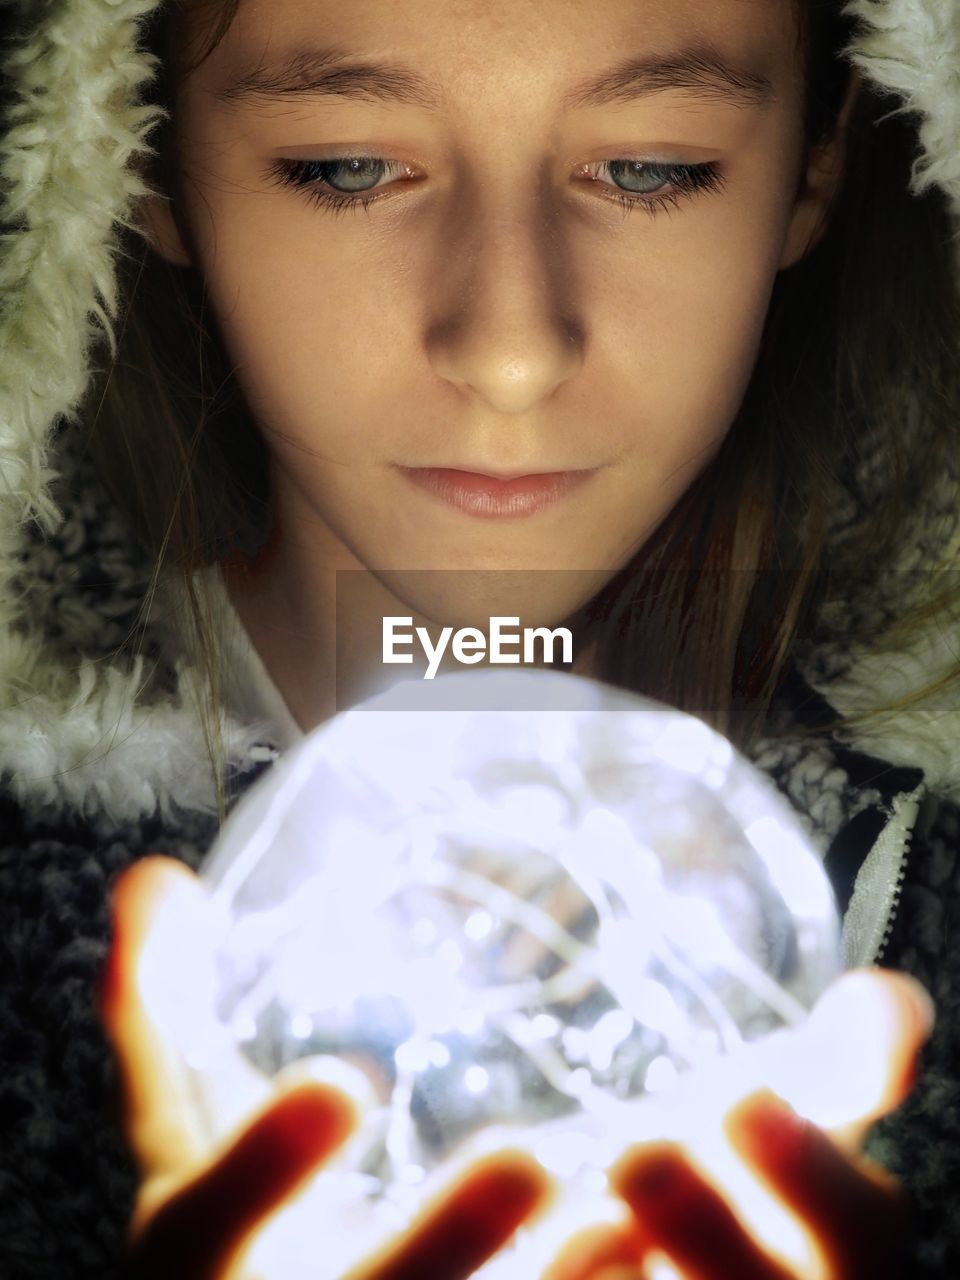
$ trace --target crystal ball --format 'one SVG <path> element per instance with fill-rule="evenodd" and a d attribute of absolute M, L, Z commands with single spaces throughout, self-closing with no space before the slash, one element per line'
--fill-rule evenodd
<path fill-rule="evenodd" d="M 701 720 L 590 679 L 557 672 L 486 670 L 405 684 L 336 716 L 289 750 L 232 813 L 203 873 L 225 925 L 217 953 L 216 1015 L 246 1059 L 268 1077 L 310 1056 L 338 1059 L 363 1077 L 370 1101 L 361 1129 L 327 1174 L 398 1227 L 416 1210 L 419 1189 L 470 1140 L 488 1129 L 526 1134 L 549 1168 L 571 1178 L 591 1159 L 593 1137 L 618 1131 L 620 1110 L 750 1040 L 800 1020 L 841 966 L 833 891 L 793 812 L 768 779 Z"/>

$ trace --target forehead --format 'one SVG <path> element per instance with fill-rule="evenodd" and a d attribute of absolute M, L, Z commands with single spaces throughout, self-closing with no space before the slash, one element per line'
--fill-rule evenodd
<path fill-rule="evenodd" d="M 295 92 L 298 75 L 306 86 L 317 67 L 350 66 L 364 60 L 395 70 L 396 100 L 439 110 L 456 98 L 478 99 L 502 92 L 514 96 L 552 95 L 566 107 L 596 105 L 604 99 L 585 72 L 623 67 L 633 62 L 668 69 L 678 64 L 681 76 L 700 66 L 699 88 L 708 97 L 726 79 L 725 93 L 740 88 L 745 102 L 753 96 L 758 104 L 800 76 L 796 0 L 349 0 L 240 0 L 232 23 L 200 71 L 208 87 L 225 101 L 242 101 L 253 96 L 249 89 L 271 85 Z M 676 84 L 677 73 L 663 81 L 664 89 Z M 655 75 L 645 86 L 656 90 Z"/>

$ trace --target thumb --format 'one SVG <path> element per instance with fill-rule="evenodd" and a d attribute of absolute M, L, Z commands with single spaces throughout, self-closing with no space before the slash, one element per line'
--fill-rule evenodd
<path fill-rule="evenodd" d="M 849 971 L 832 984 L 779 1056 L 771 1085 L 800 1115 L 832 1133 L 845 1145 L 858 1145 L 873 1122 L 900 1104 L 913 1085 L 918 1051 L 931 1031 L 934 1018 L 933 1003 L 923 987 L 905 974 L 875 968 Z"/>
<path fill-rule="evenodd" d="M 212 930 L 206 911 L 206 895 L 198 879 L 174 859 L 155 856 L 137 862 L 120 876 L 113 889 L 113 943 L 100 990 L 100 1014 L 117 1059 L 121 1079 L 127 1140 L 146 1178 L 182 1171 L 199 1162 L 207 1144 L 196 1105 L 193 1080 L 174 1031 L 177 1015 L 199 1010 L 205 995 L 205 951 L 209 950 Z"/>

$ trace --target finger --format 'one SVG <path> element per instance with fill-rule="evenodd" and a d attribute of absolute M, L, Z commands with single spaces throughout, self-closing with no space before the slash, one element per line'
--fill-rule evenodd
<path fill-rule="evenodd" d="M 843 988 L 852 1022 L 852 1007 L 866 990 L 865 984 L 872 984 L 876 1011 L 874 1015 L 873 1048 L 884 1067 L 874 1096 L 861 1118 L 866 1123 L 870 1123 L 900 1104 L 912 1088 L 916 1078 L 918 1053 L 933 1029 L 936 1011 L 931 997 L 919 983 L 904 973 L 873 968 L 852 972 L 845 977 Z M 865 1035 L 859 1040 L 868 1054 L 871 1048 Z M 860 991 L 855 990 L 859 979 Z"/>
<path fill-rule="evenodd" d="M 641 1268 L 650 1255 L 650 1242 L 644 1236 L 639 1223 L 623 1225 L 590 1227 L 579 1232 L 566 1242 L 561 1252 L 541 1275 L 540 1280 L 612 1280 L 616 1277 L 636 1277 L 645 1274 Z"/>
<path fill-rule="evenodd" d="M 628 1204 L 649 1244 L 668 1256 L 687 1280 L 789 1280 L 788 1273 L 754 1242 L 727 1203 L 687 1161 L 678 1147 L 669 1143 L 650 1143 L 624 1157 L 611 1173 L 611 1186 Z"/>
<path fill-rule="evenodd" d="M 762 1092 L 733 1107 L 725 1122 L 729 1140 L 768 1185 L 803 1221 L 815 1236 L 831 1273 L 849 1280 L 880 1280 L 901 1275 L 901 1250 L 906 1228 L 907 1200 L 887 1174 L 854 1164 L 827 1135 L 771 1094 Z"/>
<path fill-rule="evenodd" d="M 914 1081 L 918 1051 L 933 1025 L 933 1006 L 924 989 L 906 975 L 875 969 L 848 972 L 831 985 L 777 1063 L 767 1083 L 798 1112 L 822 1128 L 829 1129 L 851 1149 L 859 1146 L 869 1126 L 901 1102 Z"/>
<path fill-rule="evenodd" d="M 350 1097 L 333 1088 L 303 1083 L 279 1098 L 204 1172 L 166 1201 L 139 1230 L 126 1258 L 123 1280 L 215 1280 L 229 1269 L 251 1235 L 349 1134 L 357 1120 Z"/>
<path fill-rule="evenodd" d="M 133 865 L 118 878 L 113 890 L 113 943 L 99 991 L 100 1015 L 116 1054 L 121 1081 L 126 1137 L 144 1175 L 156 1176 L 197 1163 L 206 1144 L 191 1106 L 190 1078 L 176 1044 L 163 1033 L 144 998 L 142 970 L 146 947 L 166 921 L 176 930 L 188 933 L 184 918 L 202 902 L 202 889 L 194 876 L 181 864 L 165 857 L 148 857 Z"/>
<path fill-rule="evenodd" d="M 489 1157 L 472 1165 L 462 1179 L 430 1206 L 403 1237 L 343 1280 L 458 1280 L 471 1274 L 510 1239 L 520 1225 L 547 1201 L 550 1180 L 541 1166 L 526 1153 L 508 1152 Z"/>

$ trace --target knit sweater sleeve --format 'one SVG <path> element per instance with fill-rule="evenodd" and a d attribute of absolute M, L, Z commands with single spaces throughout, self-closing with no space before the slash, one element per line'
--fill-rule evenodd
<path fill-rule="evenodd" d="M 195 865 L 212 832 L 210 820 L 115 829 L 101 823 L 41 827 L 27 824 L 14 808 L 3 804 L 0 808 L 0 1228 L 0 1275 L 6 1280 L 105 1280 L 116 1275 L 135 1194 L 135 1173 L 120 1132 L 115 1071 L 96 1012 L 96 991 L 109 943 L 109 887 L 119 870 L 147 852 L 163 851 Z"/>
<path fill-rule="evenodd" d="M 911 1197 L 914 1218 L 910 1280 L 945 1280 L 960 1275 L 960 808 L 931 796 L 925 803 L 908 855 L 907 871 L 894 928 L 882 964 L 908 972 L 925 985 L 936 1005 L 936 1026 L 922 1054 L 915 1086 L 903 1105 L 874 1129 L 867 1150 L 901 1180 Z"/>

